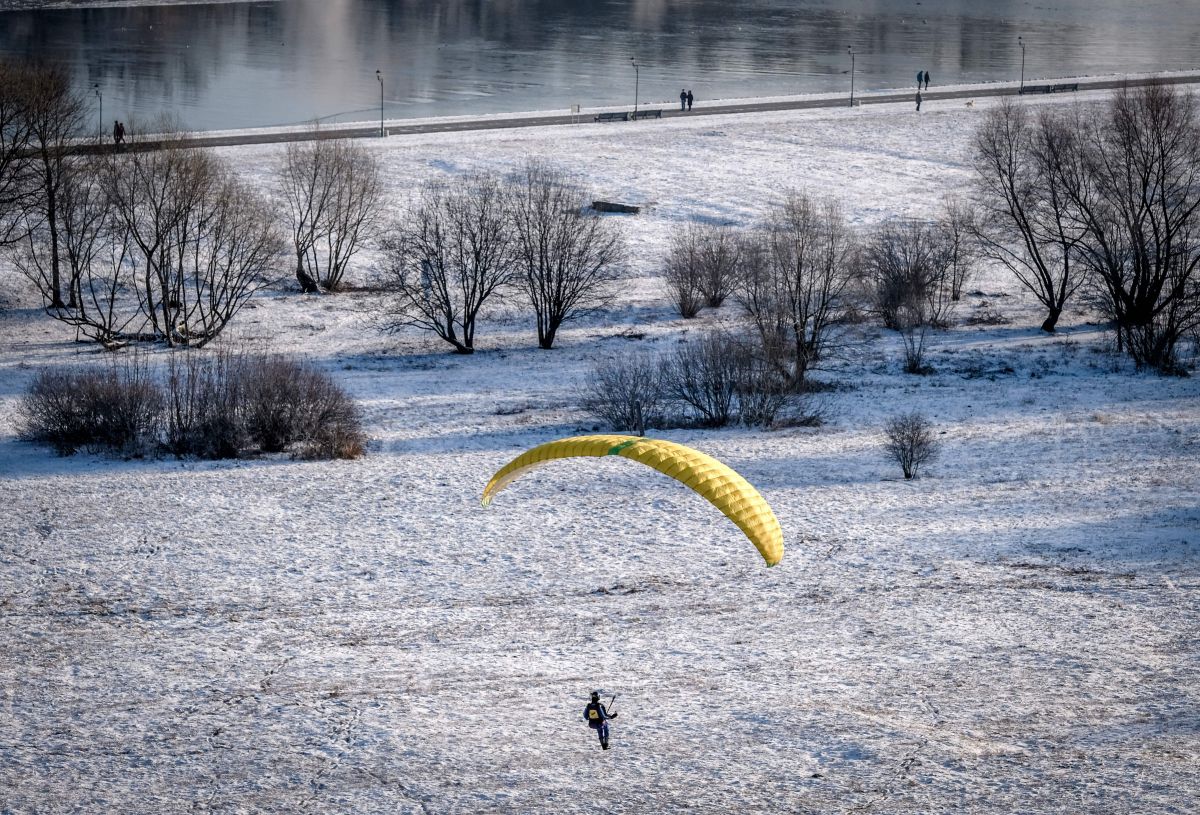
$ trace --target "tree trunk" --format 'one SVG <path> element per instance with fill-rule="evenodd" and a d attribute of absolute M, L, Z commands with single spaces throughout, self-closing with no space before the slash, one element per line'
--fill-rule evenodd
<path fill-rule="evenodd" d="M 1061 308 L 1051 308 L 1047 317 L 1041 326 L 1041 330 L 1048 333 L 1054 333 L 1055 331 L 1056 325 L 1060 317 L 1062 310 Z"/>
<path fill-rule="evenodd" d="M 65 308 L 62 298 L 60 270 L 59 245 L 57 218 L 56 198 L 51 170 L 47 164 L 45 176 L 47 199 L 47 221 L 50 233 L 52 306 L 56 308 Z"/>
<path fill-rule="evenodd" d="M 320 289 L 317 282 L 306 272 L 304 264 L 304 257 L 302 252 L 297 252 L 297 258 L 296 277 L 302 288 L 302 293 L 307 294 L 320 293 Z"/>

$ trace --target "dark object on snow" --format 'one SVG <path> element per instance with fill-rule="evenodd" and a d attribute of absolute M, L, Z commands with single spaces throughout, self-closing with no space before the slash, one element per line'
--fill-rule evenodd
<path fill-rule="evenodd" d="M 629 112 L 601 112 L 594 119 L 594 121 L 598 122 L 629 121 L 630 117 Z"/>
<path fill-rule="evenodd" d="M 651 118 L 655 118 L 662 119 L 663 109 L 654 109 L 652 110 L 639 110 L 633 114 L 633 118 L 636 120 Z"/>
<path fill-rule="evenodd" d="M 613 202 L 599 201 L 593 201 L 591 206 L 593 210 L 600 212 L 617 213 L 636 214 L 640 212 L 640 207 L 635 205 L 631 205 Z"/>

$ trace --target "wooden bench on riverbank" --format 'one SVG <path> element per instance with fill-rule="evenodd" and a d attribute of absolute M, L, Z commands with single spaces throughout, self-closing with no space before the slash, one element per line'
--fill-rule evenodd
<path fill-rule="evenodd" d="M 662 119 L 663 109 L 656 109 L 654 110 L 640 110 L 634 112 L 634 120 L 653 118 Z"/>
<path fill-rule="evenodd" d="M 1061 83 L 1063 84 L 1039 85 L 1028 85 L 1020 88 L 1019 93 L 1023 95 L 1028 94 L 1068 92 L 1078 92 L 1078 83 Z"/>
<path fill-rule="evenodd" d="M 594 121 L 598 122 L 629 121 L 630 115 L 628 112 L 601 112 L 594 119 Z"/>

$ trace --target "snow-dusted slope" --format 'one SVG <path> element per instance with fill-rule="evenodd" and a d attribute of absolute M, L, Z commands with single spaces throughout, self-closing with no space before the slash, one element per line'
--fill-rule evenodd
<path fill-rule="evenodd" d="M 477 500 L 489 474 L 526 446 L 595 426 L 579 406 L 578 388 L 595 358 L 629 349 L 670 349 L 701 325 L 733 319 L 733 306 L 689 324 L 674 317 L 653 275 L 670 230 L 694 218 L 750 223 L 788 186 L 840 196 L 854 222 L 868 225 L 890 215 L 928 215 L 968 181 L 969 133 L 988 103 L 913 111 L 904 107 L 385 140 L 377 145 L 398 198 L 425 177 L 477 167 L 508 168 L 535 154 L 575 167 L 606 197 L 651 205 L 625 222 L 638 259 L 611 312 L 563 333 L 559 350 L 538 352 L 528 321 L 509 309 L 487 322 L 474 358 L 452 357 L 419 336 L 384 337 L 361 324 L 359 294 L 307 299 L 284 291 L 261 298 L 234 325 L 241 339 L 312 355 L 363 401 L 374 450 L 360 462 L 122 462 L 83 456 L 63 460 L 12 438 L 11 408 L 37 365 L 101 364 L 102 358 L 29 309 L 0 315 L 0 812 L 935 812 L 1192 812 L 1200 786 L 1197 633 L 1200 622 L 1200 385 L 1134 373 L 1104 351 L 1108 338 L 1077 311 L 1057 338 L 1040 336 L 1035 304 L 1001 274 L 984 274 L 959 312 L 964 319 L 986 304 L 1012 321 L 988 328 L 965 325 L 934 337 L 932 377 L 902 375 L 895 338 L 869 329 L 825 378 L 842 386 L 825 395 L 826 427 L 772 431 L 660 431 L 734 465 L 770 500 L 788 535 L 785 561 L 769 571 L 729 521 L 677 483 L 625 461 L 567 461 L 521 480 L 484 511 Z M 916 407 L 943 430 L 944 455 L 922 480 L 907 484 L 878 451 L 883 418 Z M 578 717 L 592 687 L 619 693 L 612 751 L 603 754 Z M 248 175 L 265 179 L 278 147 L 228 150 Z"/>

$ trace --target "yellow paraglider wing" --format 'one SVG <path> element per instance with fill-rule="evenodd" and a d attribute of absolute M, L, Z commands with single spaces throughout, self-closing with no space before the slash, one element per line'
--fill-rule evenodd
<path fill-rule="evenodd" d="M 525 452 L 496 472 L 487 485 L 482 496 L 483 505 L 487 506 L 494 496 L 527 471 L 555 460 L 576 457 L 600 457 L 615 455 L 642 463 L 683 483 L 709 501 L 737 525 L 755 546 L 770 567 L 782 560 L 784 550 L 782 530 L 772 510 L 760 493 L 739 474 L 718 460 L 686 446 L 667 441 L 620 435 L 592 435 L 566 438 L 542 444 Z"/>

